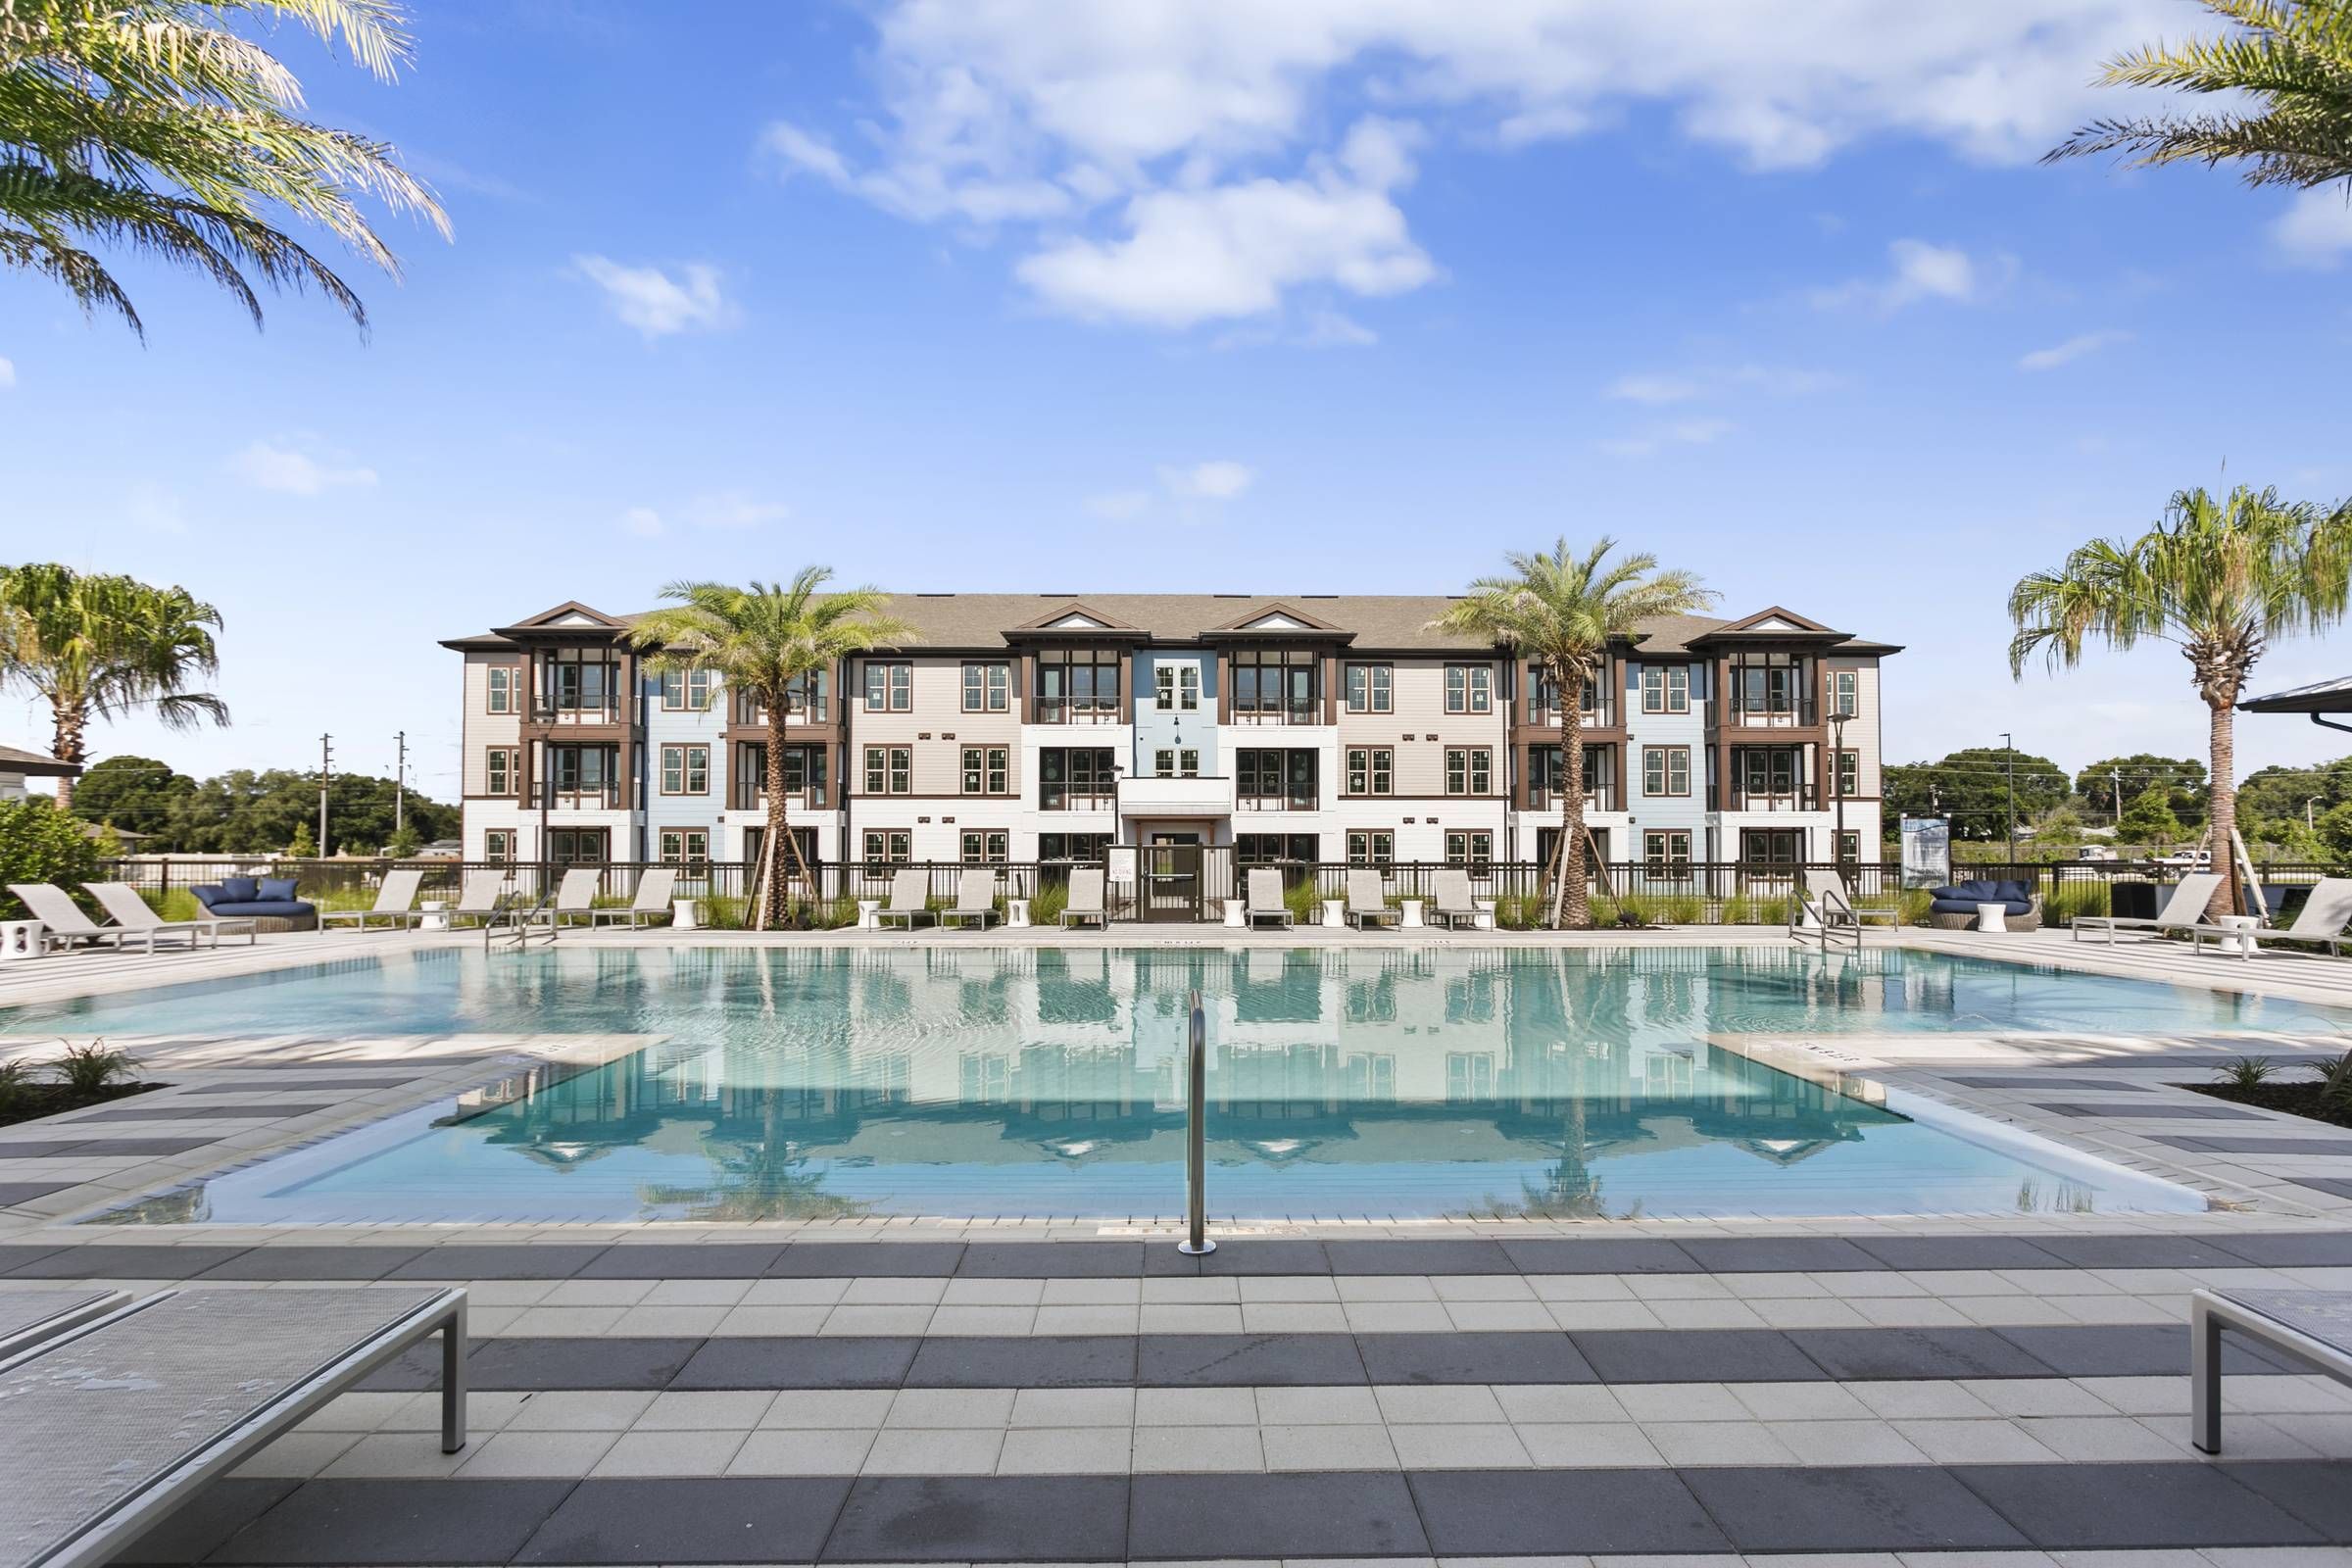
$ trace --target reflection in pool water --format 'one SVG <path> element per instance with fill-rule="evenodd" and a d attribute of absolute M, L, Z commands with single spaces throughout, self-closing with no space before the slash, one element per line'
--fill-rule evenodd
<path fill-rule="evenodd" d="M 655 1043 L 577 1076 L 526 1075 L 496 1094 L 390 1119 L 107 1217 L 270 1221 L 751 1219 L 854 1214 L 1152 1218 L 1182 1207 L 1184 1030 L 1188 993 L 1201 991 L 1208 1015 L 1211 1212 L 1237 1219 L 1477 1214 L 1580 1216 L 2167 1210 L 2202 1207 L 2196 1194 L 1872 1085 L 1822 1086 L 1762 1065 L 1707 1037 L 1964 1028 L 2318 1026 L 2322 1010 L 1895 951 L 1851 956 L 1731 949 L 599 949 L 498 957 L 441 950 L 289 980 L 103 1004 L 74 1027 L 256 1027 L 390 1032 L 481 1028 L 646 1033 Z"/>

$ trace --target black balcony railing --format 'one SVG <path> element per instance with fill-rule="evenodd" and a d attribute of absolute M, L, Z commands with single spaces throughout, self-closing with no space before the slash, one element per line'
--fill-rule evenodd
<path fill-rule="evenodd" d="M 1040 696 L 1032 700 L 1033 722 L 1044 724 L 1114 724 L 1122 721 L 1121 704 L 1117 698 L 1060 698 Z"/>
<path fill-rule="evenodd" d="M 1074 811 L 1106 810 L 1113 808 L 1114 796 L 1107 788 L 1087 784 L 1061 784 L 1040 783 L 1039 809 L 1044 810 Z"/>
<path fill-rule="evenodd" d="M 542 804 L 553 809 L 619 809 L 631 805 L 631 791 L 627 784 L 618 781 L 601 785 L 566 785 L 558 781 L 550 781 L 541 793 Z"/>

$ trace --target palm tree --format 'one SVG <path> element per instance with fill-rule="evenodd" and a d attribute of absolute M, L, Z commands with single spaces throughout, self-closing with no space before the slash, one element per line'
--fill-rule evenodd
<path fill-rule="evenodd" d="M 838 667 L 850 656 L 914 640 L 913 627 L 883 612 L 890 598 L 874 586 L 820 595 L 831 569 L 812 565 L 802 570 L 789 585 L 753 582 L 745 589 L 712 582 L 679 582 L 664 586 L 661 597 L 676 603 L 642 616 L 627 633 L 631 645 L 648 652 L 647 666 L 657 672 L 714 671 L 727 687 L 748 694 L 766 713 L 766 823 L 757 930 L 782 923 L 789 909 L 789 884 L 774 872 L 781 842 L 814 898 L 817 890 L 788 825 L 784 762 L 788 699 L 796 682 Z"/>
<path fill-rule="evenodd" d="M 84 763 L 89 721 L 144 710 L 174 732 L 230 721 L 221 698 L 189 687 L 220 672 L 215 633 L 222 626 L 219 611 L 177 586 L 159 588 L 122 575 L 83 574 L 58 564 L 0 567 L 0 686 L 21 683 L 49 704 L 53 719 L 52 753 L 61 762 Z M 71 809 L 73 778 L 59 779 L 58 806 Z"/>
<path fill-rule="evenodd" d="M 1583 927 L 1591 922 L 1586 875 L 1581 694 L 1587 680 L 1604 672 L 1610 647 L 1633 638 L 1642 621 L 1702 611 L 1718 597 L 1689 571 L 1659 569 L 1655 557 L 1637 553 L 1609 563 L 1617 541 L 1603 537 L 1580 559 L 1561 538 L 1553 554 L 1510 554 L 1508 575 L 1477 579 L 1466 596 L 1430 625 L 1434 629 L 1486 637 L 1544 666 L 1562 724 L 1562 825 L 1550 859 L 1550 924 Z"/>
<path fill-rule="evenodd" d="M 2176 493 L 2159 522 L 2137 539 L 2093 540 L 2074 550 L 2060 567 L 2022 577 L 2011 591 L 2008 608 L 2016 629 L 2009 656 L 2014 675 L 2021 678 L 2027 662 L 2038 652 L 2052 669 L 2075 666 L 2092 642 L 2123 651 L 2145 639 L 2174 643 L 2188 662 L 2197 692 L 2209 709 L 2210 844 L 2215 864 L 2229 871 L 2208 911 L 2217 917 L 2241 908 L 2232 838 L 2236 815 L 2232 715 L 2249 672 L 2271 639 L 2331 626 L 2347 610 L 2347 573 L 2352 570 L 2352 502 L 2329 511 L 2280 500 L 2275 490 L 2239 486 L 2220 501 L 2200 487 Z"/>
<path fill-rule="evenodd" d="M 271 221 L 281 212 L 322 226 L 364 258 L 397 276 L 397 259 L 362 215 L 357 198 L 373 197 L 394 213 L 419 214 L 447 238 L 449 225 L 432 192 L 404 170 L 382 142 L 303 120 L 302 87 L 285 66 L 228 22 L 242 15 L 262 24 L 291 22 L 347 51 L 375 77 L 389 82 L 411 54 L 398 0 L 7 0 L 0 4 L 0 264 L 47 276 L 65 286 L 86 311 L 107 308 L 143 337 L 143 326 L 126 293 L 90 246 L 111 245 L 198 271 L 231 293 L 261 324 L 256 285 L 317 289 L 366 326 L 363 303 L 335 271 Z"/>
<path fill-rule="evenodd" d="M 2084 127 L 2044 157 L 2046 161 L 2111 152 L 2127 153 L 2135 167 L 2189 161 L 2241 164 L 2248 183 L 2313 187 L 2352 176 L 2352 0 L 2203 0 L 2209 10 L 2236 26 L 2220 38 L 2145 46 L 2108 62 L 2100 84 L 2204 94 L 2227 94 L 2252 109 L 2194 116 L 2100 120 Z"/>

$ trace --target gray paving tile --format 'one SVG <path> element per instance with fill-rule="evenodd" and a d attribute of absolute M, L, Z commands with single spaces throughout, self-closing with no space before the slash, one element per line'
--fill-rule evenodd
<path fill-rule="evenodd" d="M 956 1269 L 957 1277 L 1014 1279 L 1130 1278 L 1142 1276 L 1144 1245 L 1140 1242 L 1101 1243 L 976 1243 L 967 1245 Z"/>
<path fill-rule="evenodd" d="M 372 1076 L 353 1074 L 331 1076 L 270 1078 L 214 1083 L 185 1089 L 184 1094 L 205 1096 L 265 1093 L 368 1090 L 398 1087 L 417 1080 L 420 1075 Z"/>
<path fill-rule="evenodd" d="M 141 1102 L 82 1112 L 57 1125 L 70 1126 L 97 1123 L 232 1119 L 265 1120 L 311 1114 L 334 1108 L 330 1103 L 297 1103 L 255 1105 L 189 1105 L 176 1102 Z"/>
<path fill-rule="evenodd" d="M 2262 1112 L 2232 1107 L 2225 1104 L 2154 1103 L 2122 1107 L 2107 1102 L 2044 1102 L 2037 1105 L 2039 1109 L 2062 1116 L 2081 1118 L 2125 1116 L 2134 1119 L 2201 1120 L 2262 1120 Z"/>
<path fill-rule="evenodd" d="M 1677 1473 L 1660 1469 L 1544 1471 L 1423 1471 L 1407 1478 L 1435 1553 L 1445 1556 L 1549 1556 L 1590 1553 L 1707 1553 L 1724 1551 L 1729 1543 Z"/>
<path fill-rule="evenodd" d="M 67 1249 L 57 1245 L 17 1246 L 0 1246 L 0 1276 L 15 1275 L 38 1260 L 49 1257 Z"/>
<path fill-rule="evenodd" d="M 2325 1137 L 2277 1136 L 2273 1137 L 2215 1135 L 2162 1135 L 2151 1141 L 2171 1147 L 2205 1152 L 2261 1153 L 2279 1155 L 2326 1155 L 2352 1156 L 2352 1134 Z"/>
<path fill-rule="evenodd" d="M 2262 1267 L 2352 1267 L 2352 1233 L 2272 1233 L 2268 1234 L 2227 1235 L 2215 1238 L 2216 1245 L 2247 1262 Z M 2331 1186 L 2308 1180 L 2304 1183 L 2332 1191 Z"/>
<path fill-rule="evenodd" d="M 2185 1321 L 2180 1324 L 2024 1326 L 1992 1330 L 2063 1377 L 2130 1376 L 2185 1376 L 2188 1370 L 2189 1335 Z M 2223 1364 L 2226 1372 L 2278 1371 L 2286 1364 L 2251 1348 L 2235 1337 L 2225 1336 Z"/>
<path fill-rule="evenodd" d="M 2071 1265 L 2083 1268 L 2207 1268 L 2239 1266 L 2241 1260 L 2220 1246 L 2199 1237 L 2140 1235 L 2117 1236 L 2076 1236 L 2059 1231 L 2035 1239 L 2038 1247 Z"/>
<path fill-rule="evenodd" d="M 2297 1177 L 2285 1178 L 2296 1185 L 2341 1198 L 2352 1198 L 2352 1179 L 2332 1178 Z"/>
<path fill-rule="evenodd" d="M 911 1388 L 1070 1388 L 1130 1386 L 1137 1378 L 1137 1341 L 1124 1336 L 934 1337 L 922 1341 L 904 1381 Z"/>
<path fill-rule="evenodd" d="M 1925 1466 L 1875 1467 L 1748 1467 L 1693 1468 L 1679 1474 L 1738 1550 L 1750 1552 L 2021 1549 L 2031 1544 L 2023 1533 L 1945 1470 Z"/>
<path fill-rule="evenodd" d="M 1344 1385 L 1368 1381 L 1354 1338 L 1339 1334 L 1209 1334 L 1148 1336 L 1139 1341 L 1136 1379 L 1139 1386 L 1161 1387 Z"/>
<path fill-rule="evenodd" d="M 717 1338 L 702 1343 L 668 1386 L 683 1389 L 829 1389 L 895 1388 L 902 1385 L 922 1342 L 907 1336 L 847 1336 L 835 1338 Z"/>
<path fill-rule="evenodd" d="M 782 1245 L 614 1245 L 577 1270 L 574 1277 L 592 1279 L 758 1279 L 763 1277 L 783 1249 Z"/>
<path fill-rule="evenodd" d="M 866 1477 L 854 1484 L 820 1558 L 828 1562 L 959 1562 L 1022 1560 L 1063 1563 L 1115 1561 L 1127 1555 L 1130 1481 L 1124 1476 L 1057 1476 L 1050 1477 Z"/>
<path fill-rule="evenodd" d="M 517 1552 L 577 1483 L 564 1480 L 472 1480 L 438 1478 L 421 1480 L 316 1480 L 305 1483 L 220 1545 L 207 1560 L 216 1564 L 397 1565 L 501 1563 Z"/>
<path fill-rule="evenodd" d="M 0 1208 L 29 1202 L 75 1184 L 65 1182 L 0 1182 Z"/>
<path fill-rule="evenodd" d="M 1392 1472 L 1319 1472 L 1315 1473 L 1197 1475 L 1148 1474 L 1134 1476 L 1127 1555 L 1134 1560 L 1428 1555 L 1432 1552 L 1404 1476 Z"/>
<path fill-rule="evenodd" d="M 1779 1330 L 1607 1330 L 1573 1332 L 1569 1339 L 1602 1383 L 1817 1381 L 1828 1375 Z"/>
<path fill-rule="evenodd" d="M 542 1523 L 514 1561 L 533 1564 L 762 1563 L 814 1561 L 851 1487 L 848 1478 L 707 1478 L 591 1479 L 581 1482 Z"/>
<path fill-rule="evenodd" d="M 299 1483 L 296 1479 L 231 1479 L 215 1482 L 115 1557 L 115 1563 L 140 1568 L 150 1565 L 179 1565 L 201 1562 L 234 1534 L 292 1493 Z"/>
<path fill-rule="evenodd" d="M 643 1391 L 666 1389 L 705 1343 L 695 1338 L 593 1337 L 495 1337 L 476 1340 L 467 1357 L 467 1374 L 472 1387 L 484 1390 Z M 356 1386 L 363 1391 L 422 1390 L 439 1387 L 439 1349 L 436 1342 L 414 1347 Z"/>
<path fill-rule="evenodd" d="M 1335 1272 L 1323 1242 L 1303 1239 L 1243 1239 L 1223 1241 L 1214 1252 L 1199 1259 L 1187 1258 L 1164 1245 L 1147 1250 L 1147 1273 L 1178 1275 L 1195 1271 L 1202 1277 L 1291 1275 L 1325 1276 Z"/>
<path fill-rule="evenodd" d="M 1900 1270 L 1995 1269 L 2053 1269 L 2065 1267 L 2064 1261 L 2023 1237 L 1964 1235 L 1912 1237 L 1867 1236 L 1855 1238 L 1855 1245 L 1892 1268 Z"/>
<path fill-rule="evenodd" d="M 12 1270 L 12 1278 L 84 1279 L 98 1278 L 172 1280 L 189 1279 L 241 1255 L 246 1248 L 204 1245 L 171 1246 L 133 1244 L 125 1245 L 88 1245 L 73 1247 L 30 1259 Z"/>
<path fill-rule="evenodd" d="M 198 1277 L 208 1280 L 290 1281 L 295 1280 L 346 1281 L 377 1281 L 425 1250 L 419 1248 L 336 1247 L 330 1246 L 278 1246 L 251 1249 L 221 1262 Z"/>
<path fill-rule="evenodd" d="M 2352 1544 L 2352 1489 L 2345 1486 L 2345 1466 L 2341 1460 L 2223 1463 L 2215 1467 L 2301 1520 L 2334 1544 Z"/>
<path fill-rule="evenodd" d="M 1447 1384 L 1454 1385 L 1592 1383 L 1598 1377 L 1564 1333 L 1491 1332 L 1370 1335 L 1359 1336 L 1357 1343 L 1369 1380 L 1376 1385 Z"/>
<path fill-rule="evenodd" d="M 1946 1328 L 1795 1329 L 1786 1331 L 1788 1339 L 1833 1377 L 1841 1381 L 1943 1379 L 1970 1377 L 2048 1377 L 2053 1370 L 2017 1344 L 1986 1328 Z"/>
<path fill-rule="evenodd" d="M 1886 1264 L 1846 1239 L 1822 1236 L 1761 1236 L 1722 1238 L 1693 1237 L 1677 1243 L 1708 1272 L 1837 1272 L 1885 1270 Z"/>
<path fill-rule="evenodd" d="M 393 1272 L 391 1278 L 440 1281 L 565 1279 L 574 1276 L 608 1249 L 601 1245 L 540 1244 L 517 1246 L 453 1244 L 428 1249 L 422 1255 Z"/>
<path fill-rule="evenodd" d="M 102 1138 L 73 1141 L 19 1142 L 0 1140 L 0 1159 L 130 1157 L 171 1155 L 202 1148 L 219 1141 L 214 1137 L 187 1137 L 183 1138 Z"/>
<path fill-rule="evenodd" d="M 1702 1266 L 1677 1244 L 1667 1239 L 1634 1238 L 1548 1239 L 1548 1238 L 1504 1239 L 1501 1244 L 1506 1255 L 1526 1274 L 1640 1274 L 1702 1272 Z"/>
<path fill-rule="evenodd" d="M 2104 1092 L 2150 1092 L 2147 1086 L 2099 1078 L 2070 1077 L 2044 1073 L 2025 1076 L 1954 1076 L 1948 1081 L 1971 1088 L 2043 1090 L 2064 1088 L 2092 1089 Z"/>
<path fill-rule="evenodd" d="M 2292 1545 L 2318 1543 L 2321 1534 L 2216 1467 L 2191 1463 L 2092 1463 L 1965 1466 L 1949 1472 L 2045 1549 L 2194 1547 L 2205 1545 Z"/>
<path fill-rule="evenodd" d="M 955 1275 L 965 1245 L 959 1242 L 854 1243 L 796 1242 L 786 1247 L 767 1271 L 770 1277 L 808 1278 L 899 1277 L 943 1278 Z"/>
<path fill-rule="evenodd" d="M 1333 1273 L 1340 1275 L 1451 1275 L 1514 1273 L 1518 1271 L 1499 1242 L 1480 1238 L 1434 1241 L 1328 1241 L 1323 1244 Z"/>

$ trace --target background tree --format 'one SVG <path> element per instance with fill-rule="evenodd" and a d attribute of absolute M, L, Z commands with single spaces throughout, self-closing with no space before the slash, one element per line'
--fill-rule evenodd
<path fill-rule="evenodd" d="M 1954 838 L 1980 842 L 2005 839 L 2010 829 L 2010 781 L 2014 760 L 2016 823 L 2027 824 L 2066 801 L 2071 793 L 2071 778 L 2049 759 L 2005 748 L 1978 747 L 1953 752 L 1936 761 L 1890 765 L 1885 771 L 1884 785 L 1889 820 L 1899 823 L 1899 817 L 1949 817 Z"/>
<path fill-rule="evenodd" d="M 288 858 L 305 858 L 318 856 L 318 843 L 308 822 L 304 821 L 297 824 L 285 843 L 283 852 Z"/>
<path fill-rule="evenodd" d="M 15 802 L 0 802 L 0 918 L 22 918 L 26 912 L 6 890 L 7 884 L 51 882 L 73 891 L 85 881 L 96 879 L 107 846 L 92 838 L 82 822 L 58 808 L 42 796 Z"/>
<path fill-rule="evenodd" d="M 1609 563 L 1617 541 L 1604 537 L 1579 558 L 1561 538 L 1552 554 L 1508 555 L 1508 574 L 1475 580 L 1466 595 L 1431 625 L 1437 628 L 1488 639 L 1543 666 L 1558 701 L 1562 729 L 1561 827 L 1552 852 L 1550 924 L 1586 927 L 1591 919 L 1587 874 L 1582 723 L 1577 699 L 1587 679 L 1604 672 L 1610 646 L 1629 640 L 1644 621 L 1701 612 L 1718 598 L 1690 572 L 1659 569 L 1655 557 L 1640 553 Z"/>
<path fill-rule="evenodd" d="M 2149 847 L 2161 852 L 2169 849 L 2183 838 L 2185 828 L 2170 808 L 2168 792 L 2160 786 L 2144 791 L 2130 803 L 2116 826 L 2116 837 L 2120 842 Z"/>
<path fill-rule="evenodd" d="M 228 722 L 227 706 L 216 695 L 190 688 L 220 671 L 215 633 L 222 625 L 218 611 L 176 586 L 161 589 L 122 575 L 83 574 L 57 564 L 0 567 L 0 686 L 22 685 L 49 704 L 53 722 L 52 755 L 64 762 L 84 763 L 89 721 L 146 710 L 168 729 L 179 731 Z M 57 796 L 61 809 L 72 809 L 74 780 L 60 778 Z"/>
<path fill-rule="evenodd" d="M 2352 758 L 2345 758 L 2312 767 L 2266 766 L 2249 775 L 2237 785 L 2240 816 L 2305 821 L 2308 813 L 2315 816 L 2352 798 Z"/>
<path fill-rule="evenodd" d="M 2209 714 L 2210 824 L 2217 867 L 2228 871 L 2208 909 L 2216 918 L 2242 906 L 2235 857 L 2227 852 L 2235 820 L 2233 715 L 2248 674 L 2270 640 L 2334 624 L 2344 612 L 2352 564 L 2352 503 L 2325 511 L 2241 485 L 2220 501 L 2201 488 L 2178 492 L 2160 521 L 2135 540 L 2096 540 L 2076 549 L 2057 569 L 2032 573 L 2015 584 L 2008 607 L 2017 631 L 2010 650 L 2013 674 L 2022 679 L 2026 664 L 2038 654 L 2053 668 L 2074 666 L 2093 643 L 2127 652 L 2144 639 L 2170 642 L 2180 648 Z"/>
<path fill-rule="evenodd" d="M 2043 160 L 2121 152 L 2132 168 L 2187 161 L 2237 166 L 2249 185 L 2285 184 L 2307 188 L 2352 177 L 2352 4 L 2344 0 L 2203 0 L 2208 10 L 2233 25 L 2222 37 L 2141 47 L 2108 62 L 2100 84 L 2225 97 L 2231 107 L 2216 113 L 2099 120 L 2082 128 Z"/>
<path fill-rule="evenodd" d="M 2352 801 L 2334 807 L 2317 819 L 2317 836 L 2327 851 L 2338 863 L 2352 862 Z"/>
<path fill-rule="evenodd" d="M 107 758 L 89 766 L 76 782 L 70 801 L 73 812 L 84 820 L 142 835 L 169 836 L 175 819 L 199 787 L 194 779 L 177 773 L 161 760 L 125 754 Z"/>
<path fill-rule="evenodd" d="M 711 582 L 677 582 L 663 587 L 661 597 L 675 603 L 641 616 L 627 634 L 653 673 L 710 670 L 728 688 L 749 696 L 766 712 L 766 824 L 762 847 L 763 875 L 756 930 L 782 924 L 790 915 L 790 884 L 778 873 L 779 856 L 789 855 L 794 869 L 815 898 L 816 888 L 789 823 L 784 756 L 790 737 L 785 723 L 794 685 L 838 666 L 852 656 L 915 640 L 913 626 L 885 612 L 890 597 L 870 585 L 828 595 L 818 592 L 832 575 L 829 567 L 805 567 L 788 586 L 752 582 L 747 589 Z"/>
<path fill-rule="evenodd" d="M 363 216 L 357 199 L 372 197 L 393 212 L 420 215 L 447 236 L 448 222 L 430 190 L 408 174 L 386 144 L 301 119 L 302 89 L 292 73 L 230 21 L 288 22 L 345 49 L 375 77 L 388 82 L 411 56 L 399 0 L 5 0 L 0 5 L 0 262 L 62 283 L 87 311 L 106 309 L 145 335 L 130 299 L 95 249 L 117 248 L 201 273 L 228 292 L 261 323 L 257 286 L 315 288 L 366 325 L 365 308 L 341 276 L 273 223 L 283 215 L 323 227 L 362 257 L 395 275 L 398 261 Z"/>
<path fill-rule="evenodd" d="M 2102 826 L 2113 822 L 2120 809 L 2150 788 L 2163 788 L 2169 809 L 2186 825 L 2200 824 L 2206 815 L 2207 772 L 2204 761 L 2143 753 L 2099 760 L 2077 771 L 2073 782 L 2091 822 Z M 2120 803 L 2116 783 L 2121 775 Z"/>

